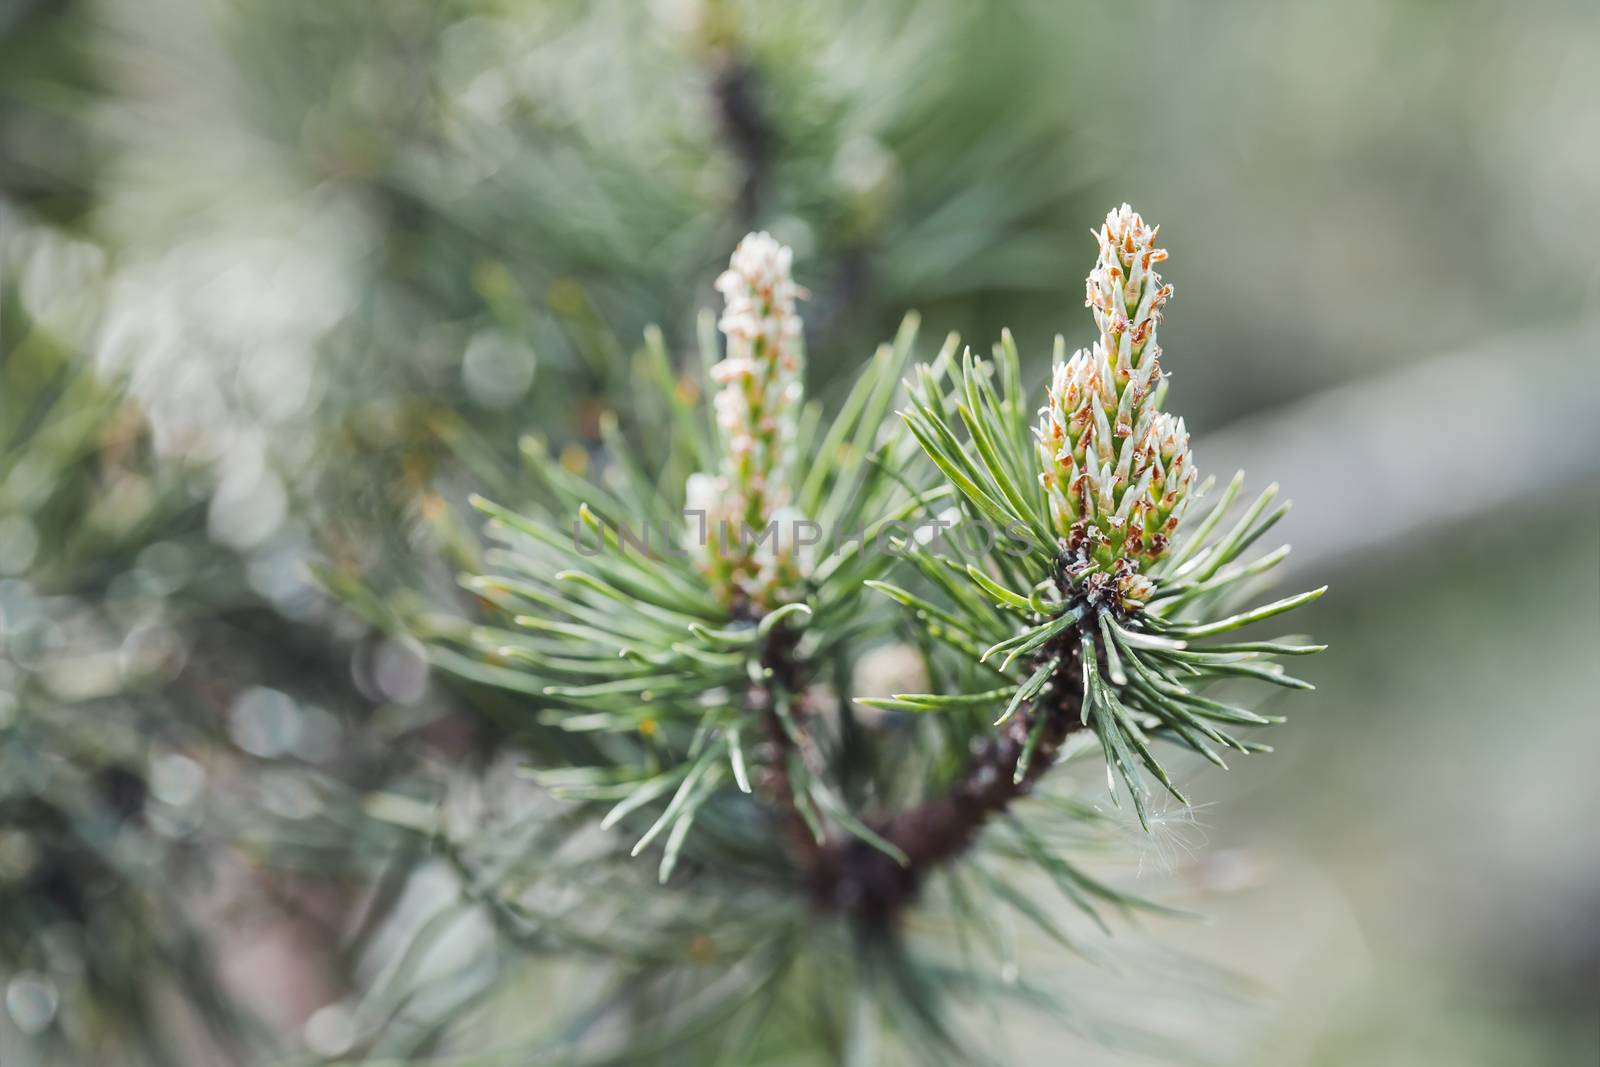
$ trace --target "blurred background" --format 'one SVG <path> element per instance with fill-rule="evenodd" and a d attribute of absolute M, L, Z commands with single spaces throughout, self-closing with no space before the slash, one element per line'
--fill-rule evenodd
<path fill-rule="evenodd" d="M 1126 199 L 1161 226 L 1176 296 L 1162 330 L 1174 410 L 1186 415 L 1203 470 L 1278 480 L 1293 499 L 1291 581 L 1334 586 L 1305 624 L 1333 648 L 1305 670 L 1319 686 L 1272 739 L 1279 752 L 1222 774 L 1193 769 L 1185 790 L 1205 803 L 1138 875 L 1187 895 L 1210 922 L 1154 932 L 1262 982 L 1261 996 L 1213 1042 L 1221 1062 L 1262 1065 L 1596 1063 L 1600 1053 L 1600 775 L 1600 291 L 1600 7 L 1579 0 L 1125 5 L 547 0 L 0 0 L 0 1064 L 241 1063 L 338 1057 L 362 1045 L 376 1009 L 367 999 L 432 872 L 370 813 L 401 781 L 496 777 L 515 750 L 519 711 L 443 684 L 412 643 L 373 631 L 324 594 L 313 567 L 360 580 L 389 601 L 447 599 L 459 500 L 501 477 L 531 431 L 572 471 L 601 460 L 603 412 L 629 409 L 640 391 L 639 337 L 653 323 L 683 361 L 720 263 L 745 230 L 765 227 L 797 249 L 814 394 L 831 399 L 909 308 L 922 311 L 924 347 L 954 328 L 979 347 L 1010 326 L 1039 383 L 1055 332 L 1088 341 L 1080 288 L 1103 212 Z M 1084 1045 L 1075 1062 L 1122 1063 L 1124 1056 Z M 469 956 L 493 935 L 453 933 Z"/>

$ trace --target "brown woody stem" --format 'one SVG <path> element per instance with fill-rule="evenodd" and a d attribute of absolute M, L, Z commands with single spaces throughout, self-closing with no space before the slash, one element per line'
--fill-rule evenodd
<path fill-rule="evenodd" d="M 774 712 L 769 709 L 769 794 L 785 830 L 792 857 L 815 904 L 822 909 L 847 915 L 869 929 L 889 924 L 913 899 L 930 872 L 964 854 L 991 820 L 1007 811 L 1013 802 L 1027 793 L 1053 762 L 1064 740 L 1079 727 L 1083 696 L 1077 633 L 1072 629 L 1040 654 L 1062 661 L 1054 681 L 1040 698 L 1025 706 L 974 751 L 960 776 L 938 795 L 872 822 L 873 829 L 907 855 L 906 865 L 857 837 L 835 835 L 819 846 L 794 805 L 786 764 L 795 747 Z M 799 682 L 793 664 L 780 649 L 769 645 L 768 660 L 778 684 Z M 1020 780 L 1015 775 L 1029 736 L 1037 724 L 1043 728 L 1037 747 Z"/>

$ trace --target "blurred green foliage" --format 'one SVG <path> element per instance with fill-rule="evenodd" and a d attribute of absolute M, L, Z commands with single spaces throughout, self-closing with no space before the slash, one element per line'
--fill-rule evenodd
<path fill-rule="evenodd" d="M 207 771 L 197 759 L 213 731 L 202 706 L 178 702 L 166 688 L 185 670 L 192 649 L 186 630 L 194 615 L 228 599 L 234 565 L 205 535 L 203 500 L 184 466 L 155 464 L 143 419 L 116 388 L 95 380 L 65 338 L 32 317 L 15 284 L 0 286 L 0 722 L 0 983 L 8 1013 L 0 1016 L 0 1056 L 9 1064 L 68 1064 L 103 1055 L 128 1063 L 168 1064 L 184 1043 L 230 1051 L 248 1039 L 248 1025 L 217 986 L 208 945 L 190 917 L 216 830 L 206 817 Z M 51 258 L 96 260 L 93 250 L 44 233 L 13 233 L 9 264 Z M 83 273 L 79 290 L 52 293 L 52 310 L 65 318 L 92 291 L 93 273 Z M 39 275 L 24 273 L 22 286 L 40 305 Z"/>

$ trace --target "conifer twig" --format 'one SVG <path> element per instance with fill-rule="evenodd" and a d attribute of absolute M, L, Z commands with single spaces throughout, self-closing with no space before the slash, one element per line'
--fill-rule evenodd
<path fill-rule="evenodd" d="M 1064 685 L 1021 707 L 1000 732 L 983 740 L 958 778 L 939 795 L 877 821 L 874 829 L 904 852 L 910 861 L 904 866 L 855 839 L 833 837 L 818 854 L 807 879 L 814 900 L 823 908 L 849 913 L 868 926 L 886 924 L 914 900 L 920 886 L 933 870 L 960 857 L 971 847 L 984 827 L 1027 793 L 1053 763 L 1063 743 L 1075 731 L 1083 728 L 1081 687 L 1071 682 L 1079 673 L 1074 665 L 1079 654 L 1077 636 L 1071 629 L 1060 638 L 1060 647 L 1041 654 L 1040 659 L 1061 656 Z M 1016 772 L 1025 752 L 1032 755 L 1020 778 Z M 1028 743 L 1037 731 L 1032 752 Z"/>

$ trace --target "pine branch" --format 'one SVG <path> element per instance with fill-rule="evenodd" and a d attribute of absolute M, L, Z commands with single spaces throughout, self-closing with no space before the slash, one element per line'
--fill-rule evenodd
<path fill-rule="evenodd" d="M 773 149 L 777 138 L 762 100 L 760 76 L 754 64 L 739 54 L 729 52 L 715 66 L 712 90 L 724 139 L 729 149 L 738 161 L 742 172 L 735 215 L 742 228 L 755 227 L 763 203 L 767 180 L 773 161 Z"/>
<path fill-rule="evenodd" d="M 797 800 L 800 785 L 791 771 L 796 761 L 804 762 L 803 733 L 799 739 L 791 735 L 791 728 L 797 732 L 806 718 L 801 665 L 796 656 L 797 635 L 787 627 L 778 627 L 765 640 L 759 660 L 771 677 L 752 686 L 745 703 L 761 722 L 766 752 L 763 761 L 766 776 L 764 801 L 772 808 L 790 855 L 798 870 L 814 868 L 823 847 Z M 779 710 L 785 701 L 791 710 L 791 722 L 786 724 Z"/>
<path fill-rule="evenodd" d="M 602 831 L 628 826 L 621 840 L 600 834 L 606 860 L 659 852 L 658 880 L 695 888 L 715 908 L 760 907 L 753 886 L 800 907 L 800 927 L 818 912 L 842 918 L 854 941 L 902 945 L 900 922 L 930 878 L 979 852 L 1039 865 L 1078 907 L 1129 901 L 1060 854 L 1072 834 L 1042 833 L 1010 815 L 1083 731 L 1094 731 L 1114 800 L 1124 788 L 1141 825 L 1150 826 L 1148 776 L 1187 804 L 1155 753 L 1158 741 L 1179 745 L 1221 765 L 1220 750 L 1266 751 L 1235 732 L 1279 721 L 1212 696 L 1212 684 L 1246 679 L 1305 689 L 1276 659 L 1321 650 L 1292 638 L 1216 642 L 1220 636 L 1316 600 L 1322 589 L 1253 606 L 1241 599 L 1287 552 L 1249 553 L 1286 512 L 1273 485 L 1240 510 L 1241 473 L 1213 501 L 1198 475 L 1183 420 L 1161 409 L 1167 385 L 1155 332 L 1172 289 L 1157 273 L 1156 231 L 1124 204 L 1095 234 L 1101 251 L 1087 289 L 1100 339 L 1066 359 L 1062 342 L 1037 428 L 1030 433 L 1018 354 L 1008 334 L 987 363 L 949 340 L 931 363 L 917 367 L 905 395 L 903 435 L 885 425 L 915 321 L 873 359 L 830 427 L 803 401 L 804 344 L 788 250 L 765 233 L 746 237 L 717 283 L 727 306 L 704 345 L 710 412 L 676 382 L 662 351 L 652 353 L 672 436 L 666 475 L 645 473 L 620 425 L 607 430 L 616 468 L 605 484 L 590 483 L 531 451 L 548 502 L 531 512 L 478 500 L 499 548 L 481 557 L 496 572 L 464 580 L 490 610 L 484 625 L 430 622 L 439 665 L 532 698 L 540 722 L 594 740 L 581 757 L 552 744 L 534 777 Z M 850 660 L 905 611 L 933 691 L 854 700 L 897 716 L 926 714 L 936 720 L 908 753 L 892 718 L 863 733 L 851 715 L 826 716 L 822 679 L 848 680 Z M 937 500 L 940 519 L 986 523 L 992 536 L 973 558 L 952 559 L 910 529 Z M 639 933 L 662 933 L 636 955 L 646 969 L 682 930 L 665 889 L 658 909 L 642 909 Z M 529 910 L 536 943 L 577 948 L 596 937 Z M 1054 925 L 1024 892 L 995 888 L 1004 905 L 1049 930 Z M 531 887 L 485 863 L 483 890 L 517 894 Z M 666 523 L 653 542 L 626 524 L 631 513 Z M 730 958 L 752 958 L 768 940 L 753 930 Z M 1087 804 L 1060 813 L 1079 829 L 1097 821 Z M 843 771 L 847 744 L 860 756 L 861 778 Z M 955 766 L 954 776 L 930 790 L 930 768 Z M 800 525 L 816 528 L 820 542 L 799 540 Z"/>
<path fill-rule="evenodd" d="M 1041 661 L 1060 658 L 1062 684 L 1017 711 L 997 734 L 984 738 L 955 782 L 938 796 L 878 821 L 874 828 L 909 858 L 904 865 L 854 839 L 833 837 L 817 856 L 807 879 L 814 899 L 823 908 L 845 912 L 867 927 L 880 927 L 893 921 L 914 899 L 923 882 L 936 868 L 959 859 L 970 849 L 985 826 L 1025 795 L 1053 764 L 1063 744 L 1073 732 L 1084 728 L 1082 687 L 1071 680 L 1077 677 L 1078 638 L 1074 627 L 1038 656 Z"/>

